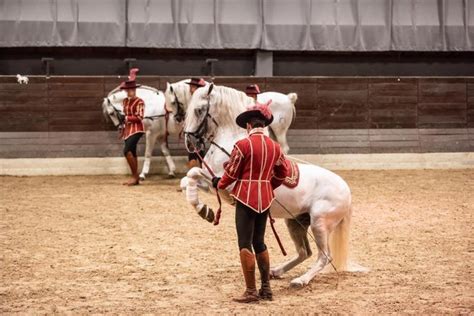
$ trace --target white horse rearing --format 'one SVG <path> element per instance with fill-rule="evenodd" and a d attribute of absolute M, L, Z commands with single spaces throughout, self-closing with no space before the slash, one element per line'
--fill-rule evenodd
<path fill-rule="evenodd" d="M 142 86 L 136 89 L 137 96 L 144 100 L 145 106 L 143 123 L 146 137 L 145 158 L 140 177 L 143 180 L 149 172 L 152 154 L 155 145 L 158 140 L 161 150 L 165 158 L 168 168 L 170 176 L 175 176 L 176 168 L 170 153 L 166 139 L 168 133 L 171 135 L 178 135 L 182 130 L 183 122 L 178 122 L 177 116 L 168 109 L 165 108 L 165 99 L 162 92 L 154 88 L 146 86 Z M 110 92 L 102 103 L 104 116 L 112 121 L 117 128 L 122 122 L 120 117 L 123 116 L 123 101 L 126 97 L 126 92 L 117 88 Z"/>
<path fill-rule="evenodd" d="M 280 277 L 285 273 L 308 258 L 311 254 L 307 233 L 309 226 L 316 241 L 319 251 L 317 260 L 305 274 L 292 280 L 290 285 L 299 287 L 307 284 L 331 261 L 338 271 L 346 271 L 350 269 L 348 262 L 348 250 L 349 232 L 352 212 L 351 203 L 351 193 L 348 185 L 342 178 L 330 171 L 313 165 L 299 163 L 300 175 L 299 185 L 291 189 L 283 185 L 275 190 L 276 199 L 271 206 L 271 212 L 274 217 L 285 219 L 292 239 L 296 247 L 297 256 L 271 269 L 273 277 Z M 230 152 L 237 140 L 246 137 L 246 131 L 238 127 L 235 122 L 236 118 L 253 100 L 235 89 L 219 86 L 211 88 L 199 88 L 194 94 L 189 105 L 185 122 L 186 147 L 192 149 L 204 139 L 212 138 L 213 142 Z M 187 199 L 199 213 L 203 211 L 212 212 L 205 204 L 200 201 L 197 188 L 197 182 L 201 179 L 210 179 L 210 175 L 206 170 L 194 167 L 188 172 L 186 181 L 181 182 L 186 185 L 186 193 Z M 223 175 L 223 163 L 228 160 L 227 154 L 212 144 L 204 159 L 218 177 Z M 224 191 L 225 198 L 229 201 L 228 191 Z M 201 131 L 201 135 L 195 131 Z"/>
<path fill-rule="evenodd" d="M 295 93 L 284 94 L 277 92 L 266 92 L 257 95 L 257 101 L 261 103 L 266 103 L 270 100 L 272 101 L 270 105 L 274 118 L 274 120 L 270 126 L 270 136 L 280 144 L 284 152 L 288 154 L 289 148 L 287 137 L 287 132 L 296 115 L 295 104 L 297 100 L 297 94 Z M 166 102 L 174 112 L 182 111 L 186 112 L 191 99 L 191 95 L 188 83 L 191 79 L 186 79 L 175 83 L 167 83 L 167 87 L 164 93 L 165 93 Z"/>

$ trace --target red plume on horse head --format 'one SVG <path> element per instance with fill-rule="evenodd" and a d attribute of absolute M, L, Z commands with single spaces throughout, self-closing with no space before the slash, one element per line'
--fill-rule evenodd
<path fill-rule="evenodd" d="M 139 69 L 137 68 L 133 68 L 131 69 L 130 69 L 128 78 L 130 82 L 131 81 L 135 81 L 136 79 L 136 75 L 139 71 Z"/>

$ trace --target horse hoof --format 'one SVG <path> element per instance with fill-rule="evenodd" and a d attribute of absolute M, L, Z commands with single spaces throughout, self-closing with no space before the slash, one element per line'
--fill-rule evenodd
<path fill-rule="evenodd" d="M 290 286 L 293 288 L 303 288 L 305 285 L 303 281 L 301 279 L 297 278 L 295 279 L 294 279 L 290 282 Z"/>
<path fill-rule="evenodd" d="M 144 181 L 146 177 L 144 176 L 146 175 L 140 175 L 139 178 L 141 181 Z"/>
<path fill-rule="evenodd" d="M 176 178 L 176 177 L 175 173 L 169 173 L 168 176 L 169 180 L 170 179 Z"/>

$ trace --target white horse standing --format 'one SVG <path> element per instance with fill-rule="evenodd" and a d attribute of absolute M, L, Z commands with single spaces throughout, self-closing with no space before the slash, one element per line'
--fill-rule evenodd
<path fill-rule="evenodd" d="M 289 148 L 287 137 L 287 132 L 296 115 L 296 111 L 295 104 L 297 100 L 297 94 L 295 93 L 284 94 L 277 92 L 266 92 L 257 95 L 257 101 L 261 103 L 266 103 L 270 100 L 272 101 L 270 105 L 274 118 L 273 123 L 269 126 L 270 130 L 270 136 L 280 144 L 284 152 L 288 154 Z M 175 83 L 168 83 L 165 92 L 166 103 L 170 106 L 174 113 L 180 112 L 186 112 L 191 99 L 191 95 L 188 83 L 191 79 L 186 79 Z"/>
<path fill-rule="evenodd" d="M 143 181 L 149 172 L 151 159 L 154 147 L 158 140 L 161 150 L 165 158 L 169 172 L 169 176 L 175 176 L 176 167 L 170 153 L 167 142 L 167 133 L 171 135 L 178 135 L 182 130 L 183 126 L 182 117 L 174 115 L 170 110 L 166 108 L 165 98 L 162 92 L 154 88 L 146 86 L 142 86 L 136 89 L 137 96 L 144 100 L 145 105 L 143 122 L 146 136 L 145 159 L 140 176 Z M 103 101 L 103 111 L 106 118 L 111 120 L 116 127 L 123 123 L 123 101 L 127 96 L 125 91 L 116 88 L 109 93 Z"/>
<path fill-rule="evenodd" d="M 313 165 L 299 163 L 300 173 L 299 185 L 291 189 L 283 185 L 275 190 L 276 199 L 271 206 L 271 214 L 277 218 L 284 218 L 296 248 L 297 255 L 289 260 L 273 268 L 271 272 L 274 277 L 279 277 L 312 255 L 307 236 L 308 227 L 310 227 L 319 250 L 318 259 L 305 274 L 292 280 L 290 285 L 299 287 L 307 284 L 332 261 L 338 271 L 348 270 L 348 250 L 349 232 L 352 212 L 351 205 L 351 193 L 348 185 L 342 178 L 330 171 Z M 253 101 L 243 93 L 231 88 L 219 86 L 200 88 L 194 94 L 189 105 L 185 122 L 185 140 L 187 148 L 192 149 L 204 139 L 211 140 L 229 153 L 236 141 L 246 137 L 246 131 L 235 124 L 235 118 Z M 187 199 L 200 214 L 204 210 L 212 212 L 207 206 L 200 201 L 197 188 L 197 182 L 201 179 L 210 179 L 209 172 L 195 167 L 190 170 L 182 184 L 186 184 L 186 193 Z M 227 154 L 215 145 L 211 146 L 204 159 L 217 176 L 223 176 L 223 163 L 228 160 Z M 230 199 L 230 195 L 226 194 L 226 199 Z"/>

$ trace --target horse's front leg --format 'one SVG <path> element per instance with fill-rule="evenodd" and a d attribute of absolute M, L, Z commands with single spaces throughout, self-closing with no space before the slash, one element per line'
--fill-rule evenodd
<path fill-rule="evenodd" d="M 141 180 L 145 179 L 149 172 L 150 168 L 151 159 L 154 147 L 155 146 L 158 135 L 158 133 L 149 125 L 145 125 L 146 133 L 146 138 L 145 157 L 144 162 L 141 173 L 139 176 Z"/>
<path fill-rule="evenodd" d="M 187 200 L 194 208 L 198 214 L 198 215 L 209 222 L 213 222 L 215 217 L 214 211 L 199 199 L 199 183 L 205 178 L 209 177 L 205 174 L 204 174 L 202 168 L 194 167 L 188 171 L 187 175 L 181 182 L 181 186 L 186 188 L 186 196 Z"/>
<path fill-rule="evenodd" d="M 174 178 L 175 177 L 176 167 L 174 162 L 171 156 L 166 139 L 164 141 L 160 143 L 161 150 L 165 158 L 169 172 L 168 174 L 169 176 Z"/>

